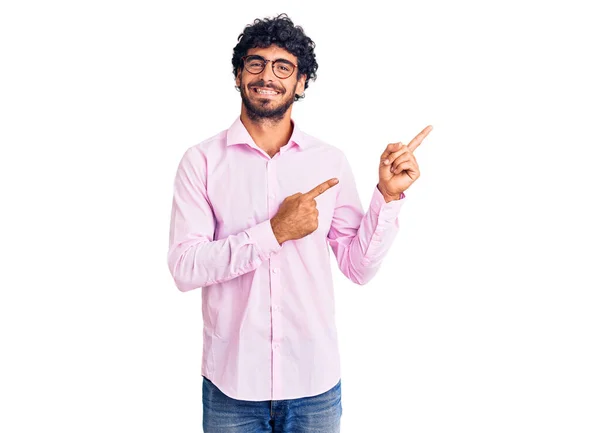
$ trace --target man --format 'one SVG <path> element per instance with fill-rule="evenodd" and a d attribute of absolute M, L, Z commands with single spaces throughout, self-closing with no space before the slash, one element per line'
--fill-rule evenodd
<path fill-rule="evenodd" d="M 274 19 L 256 20 L 240 34 L 232 59 L 236 85 L 242 98 L 241 114 L 228 129 L 186 150 L 175 177 L 168 264 L 177 288 L 184 292 L 202 287 L 203 337 L 203 426 L 205 432 L 339 432 L 342 411 L 340 367 L 329 249 L 330 245 L 342 273 L 356 284 L 366 284 L 376 273 L 399 228 L 397 216 L 404 201 L 404 192 L 420 175 L 413 152 L 432 128 L 428 126 L 407 145 L 392 143 L 383 150 L 379 166 L 379 180 L 366 213 L 362 207 L 349 163 L 341 150 L 302 132 L 291 118 L 292 104 L 303 96 L 310 79 L 316 79 L 317 62 L 314 53 L 314 42 L 283 13 Z"/>

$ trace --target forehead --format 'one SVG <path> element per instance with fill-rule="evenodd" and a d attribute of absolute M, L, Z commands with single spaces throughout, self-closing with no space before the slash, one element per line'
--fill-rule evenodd
<path fill-rule="evenodd" d="M 285 59 L 297 64 L 297 57 L 292 54 L 288 51 L 276 45 L 272 45 L 265 48 L 252 48 L 247 51 L 247 55 L 259 55 L 267 59 Z"/>

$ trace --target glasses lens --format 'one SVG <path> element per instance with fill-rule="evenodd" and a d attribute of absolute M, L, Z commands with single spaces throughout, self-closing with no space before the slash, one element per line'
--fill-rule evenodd
<path fill-rule="evenodd" d="M 245 64 L 246 69 L 250 72 L 255 74 L 259 73 L 263 70 L 265 63 L 264 59 L 262 57 L 258 56 L 248 56 L 245 60 L 244 64 Z"/>
<path fill-rule="evenodd" d="M 294 65 L 289 62 L 282 60 L 278 60 L 274 62 L 274 69 L 275 75 L 279 77 L 280 78 L 286 78 L 290 76 L 293 72 L 294 70 Z"/>

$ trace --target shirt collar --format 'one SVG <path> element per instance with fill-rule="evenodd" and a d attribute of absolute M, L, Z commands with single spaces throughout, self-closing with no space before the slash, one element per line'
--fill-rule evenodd
<path fill-rule="evenodd" d="M 228 146 L 238 144 L 247 144 L 253 147 L 258 148 L 242 122 L 239 115 L 227 131 L 226 144 Z M 293 130 L 289 142 L 293 142 L 303 149 L 306 149 L 310 144 L 308 139 L 298 127 L 297 123 L 292 119 Z"/>

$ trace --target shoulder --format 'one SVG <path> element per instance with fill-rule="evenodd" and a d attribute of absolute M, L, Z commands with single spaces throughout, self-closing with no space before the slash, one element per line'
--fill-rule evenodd
<path fill-rule="evenodd" d="M 227 130 L 225 130 L 205 139 L 200 142 L 187 147 L 184 151 L 179 163 L 180 167 L 189 168 L 193 168 L 200 171 L 206 170 L 207 165 L 207 161 L 211 159 L 211 156 L 222 153 L 226 146 L 226 134 Z"/>

